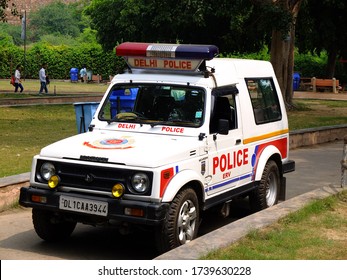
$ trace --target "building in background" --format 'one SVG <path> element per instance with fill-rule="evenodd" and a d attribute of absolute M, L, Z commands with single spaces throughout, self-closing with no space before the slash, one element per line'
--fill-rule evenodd
<path fill-rule="evenodd" d="M 9 0 L 8 3 L 8 7 L 10 7 L 6 9 L 7 18 L 7 22 L 10 24 L 19 25 L 22 23 L 20 17 L 12 16 L 11 11 L 12 3 L 14 3 L 15 4 L 20 15 L 23 15 L 25 10 L 26 12 L 28 17 L 31 11 L 35 11 L 39 8 L 53 2 L 58 0 Z M 81 0 L 60 0 L 61 2 L 68 3 L 72 3 L 80 1 Z"/>

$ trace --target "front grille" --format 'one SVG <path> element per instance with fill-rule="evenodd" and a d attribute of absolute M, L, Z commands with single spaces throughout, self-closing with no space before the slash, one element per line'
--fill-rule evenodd
<path fill-rule="evenodd" d="M 110 193 L 113 186 L 117 183 L 122 183 L 126 188 L 126 193 L 131 193 L 131 179 L 134 174 L 138 172 L 142 172 L 146 173 L 152 183 L 153 173 L 151 172 L 136 170 L 131 170 L 119 168 L 114 168 L 76 164 L 49 161 L 55 166 L 56 174 L 61 178 L 60 185 L 65 187 L 69 187 L 70 190 L 76 189 L 77 192 L 80 188 L 85 192 L 89 190 L 92 192 L 106 192 Z M 35 174 L 39 174 L 40 169 L 44 161 L 38 160 Z M 36 182 L 46 183 L 40 176 L 36 176 Z M 150 195 L 150 190 L 149 192 L 144 195 Z"/>

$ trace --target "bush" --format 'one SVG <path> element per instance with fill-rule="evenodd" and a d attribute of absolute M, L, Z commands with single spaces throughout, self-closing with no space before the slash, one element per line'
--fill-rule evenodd
<path fill-rule="evenodd" d="M 27 48 L 25 69 L 23 66 L 23 77 L 38 79 L 38 72 L 42 63 L 48 63 L 48 68 L 47 72 L 52 79 L 70 79 L 70 68 L 76 68 L 80 69 L 84 65 L 95 74 L 100 74 L 103 78 L 107 80 L 109 75 L 114 75 L 123 71 L 125 67 L 125 63 L 123 59 L 115 56 L 114 50 L 105 52 L 98 43 L 84 43 L 82 38 L 80 45 L 62 45 L 54 46 L 47 42 L 35 43 Z M 10 36 L 0 32 L 0 78 L 9 78 L 18 64 L 24 65 L 24 52 L 23 47 L 18 47 L 14 45 Z M 300 54 L 295 52 L 295 60 L 294 71 L 300 73 L 301 77 L 324 77 L 327 60 L 327 55 L 325 51 L 319 54 Z M 270 60 L 269 50 L 265 48 L 258 53 L 242 54 L 231 54 L 221 55 L 221 57 L 234 57 L 265 60 Z M 335 77 L 340 80 L 340 83 L 347 80 L 346 70 L 343 64 L 337 63 Z M 85 34 L 85 39 L 92 35 L 90 32 Z"/>
<path fill-rule="evenodd" d="M 328 58 L 326 51 L 322 51 L 320 54 L 312 53 L 301 54 L 295 51 L 294 67 L 294 71 L 299 73 L 303 77 L 312 77 L 323 78 L 325 77 L 326 69 Z M 268 50 L 265 46 L 261 51 L 257 53 L 241 54 L 229 54 L 224 57 L 234 57 L 252 59 L 265 60 L 270 61 L 270 55 Z M 347 82 L 347 65 L 337 62 L 335 73 L 335 78 L 339 80 L 341 84 Z"/>
<path fill-rule="evenodd" d="M 319 54 L 303 54 L 295 53 L 294 70 L 294 71 L 299 73 L 303 77 L 316 77 L 320 78 L 324 77 L 326 71 L 325 70 L 327 62 L 327 56 L 326 52 L 323 52 L 318 55 Z"/>
<path fill-rule="evenodd" d="M 78 46 L 68 46 L 64 45 L 54 46 L 44 42 L 40 42 L 28 47 L 26 54 L 26 60 L 24 64 L 24 52 L 23 48 L 18 47 L 12 44 L 8 43 L 0 48 L 0 78 L 8 78 L 14 70 L 17 64 L 21 64 L 23 67 L 22 75 L 26 78 L 30 78 L 37 79 L 39 70 L 43 63 L 47 63 L 48 67 L 47 72 L 52 79 L 70 79 L 70 68 L 80 68 L 84 65 L 95 74 L 100 74 L 104 79 L 108 79 L 108 76 L 121 72 L 125 65 L 122 58 L 116 57 L 114 51 L 105 52 L 99 44 L 84 43 Z"/>
<path fill-rule="evenodd" d="M 15 69 L 18 64 L 21 64 L 21 59 L 23 56 L 23 52 L 20 48 L 16 47 L 13 43 L 12 37 L 6 34 L 0 32 L 0 77 L 4 78 L 8 78 L 14 73 Z"/>

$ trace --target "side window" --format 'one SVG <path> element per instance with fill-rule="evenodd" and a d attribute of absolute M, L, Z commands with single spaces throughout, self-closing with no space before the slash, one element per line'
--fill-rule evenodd
<path fill-rule="evenodd" d="M 210 133 L 217 133 L 218 129 L 218 123 L 220 119 L 223 119 L 228 120 L 229 126 L 229 130 L 231 130 L 237 128 L 237 121 L 236 108 L 235 97 L 234 93 L 229 95 L 219 96 L 214 96 L 213 101 L 214 99 L 214 103 L 210 125 Z"/>
<path fill-rule="evenodd" d="M 282 118 L 279 101 L 277 95 L 277 94 L 272 78 L 248 78 L 245 79 L 249 94 L 251 99 L 255 121 L 256 121 L 256 124 L 261 124 L 276 121 Z"/>

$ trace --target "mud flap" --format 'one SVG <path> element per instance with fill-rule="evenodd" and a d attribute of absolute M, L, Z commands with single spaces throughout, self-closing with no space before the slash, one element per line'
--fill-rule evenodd
<path fill-rule="evenodd" d="M 281 181 L 280 186 L 280 190 L 278 202 L 280 202 L 285 201 L 286 195 L 286 177 L 282 176 L 280 180 Z"/>

